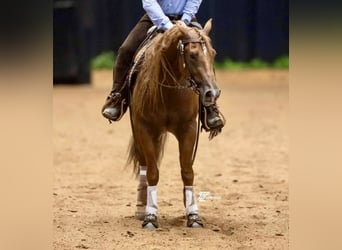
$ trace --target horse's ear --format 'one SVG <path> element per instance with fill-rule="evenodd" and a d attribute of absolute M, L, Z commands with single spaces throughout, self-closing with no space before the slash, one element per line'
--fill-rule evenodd
<path fill-rule="evenodd" d="M 212 18 L 210 18 L 206 23 L 203 29 L 206 34 L 209 35 L 210 32 L 212 27 Z"/>

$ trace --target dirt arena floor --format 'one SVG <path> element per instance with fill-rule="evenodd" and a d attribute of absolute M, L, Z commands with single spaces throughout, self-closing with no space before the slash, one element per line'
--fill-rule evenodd
<path fill-rule="evenodd" d="M 222 92 L 219 102 L 220 109 L 227 118 L 227 123 L 222 133 L 212 141 L 207 140 L 208 133 L 201 133 L 197 156 L 194 166 L 196 192 L 210 192 L 206 199 L 197 203 L 206 226 L 202 229 L 190 229 L 185 226 L 182 187 L 176 140 L 170 135 L 166 146 L 165 155 L 160 168 L 160 177 L 158 193 L 160 228 L 152 231 L 142 230 L 140 221 L 134 219 L 137 181 L 132 176 L 131 168 L 124 169 L 127 153 L 127 147 L 131 134 L 128 114 L 120 122 L 110 124 L 100 115 L 100 109 L 111 86 L 111 71 L 98 71 L 93 73 L 93 83 L 89 85 L 56 85 L 53 91 L 53 105 L 54 185 L 53 195 L 54 205 L 53 211 L 54 249 L 97 249 L 101 250 L 124 249 L 289 249 L 289 223 L 288 180 L 289 176 L 288 99 L 288 71 L 253 71 L 217 72 L 217 79 Z"/>

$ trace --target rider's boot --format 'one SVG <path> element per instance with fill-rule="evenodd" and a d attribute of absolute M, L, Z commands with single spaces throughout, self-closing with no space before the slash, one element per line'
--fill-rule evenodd
<path fill-rule="evenodd" d="M 127 97 L 127 91 L 124 85 L 120 83 L 114 83 L 113 88 L 108 96 L 102 109 L 102 114 L 103 116 L 111 121 L 119 121 L 126 111 L 128 106 Z"/>

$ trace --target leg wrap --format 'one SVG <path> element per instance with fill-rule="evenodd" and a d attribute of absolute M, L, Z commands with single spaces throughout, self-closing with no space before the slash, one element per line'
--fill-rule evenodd
<path fill-rule="evenodd" d="M 145 216 L 146 205 L 147 199 L 147 185 L 146 170 L 146 166 L 140 166 L 139 182 L 137 190 L 137 201 L 136 205 L 135 218 L 139 220 L 143 220 Z"/>
<path fill-rule="evenodd" d="M 146 205 L 147 195 L 146 188 L 147 190 L 147 185 L 146 170 L 146 166 L 140 166 L 140 171 L 138 188 L 137 191 L 138 191 L 137 202 L 137 206 L 144 206 Z"/>
<path fill-rule="evenodd" d="M 193 214 L 198 214 L 198 208 L 196 204 L 196 200 L 193 186 L 184 186 L 184 203 L 186 210 L 186 215 Z"/>
<path fill-rule="evenodd" d="M 148 186 L 147 189 L 147 201 L 146 210 L 146 214 L 152 214 L 157 215 L 158 206 L 157 205 L 157 186 Z"/>

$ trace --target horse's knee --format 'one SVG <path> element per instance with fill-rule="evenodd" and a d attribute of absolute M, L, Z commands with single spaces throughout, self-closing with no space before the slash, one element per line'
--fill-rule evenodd
<path fill-rule="evenodd" d="M 181 174 L 184 185 L 189 186 L 187 185 L 192 185 L 193 183 L 194 176 L 193 169 L 191 168 L 187 169 L 181 169 Z"/>
<path fill-rule="evenodd" d="M 148 184 L 149 186 L 153 186 L 157 185 L 157 184 L 159 180 L 159 172 L 157 168 L 153 169 L 155 168 L 149 168 L 147 172 L 147 178 Z"/>

